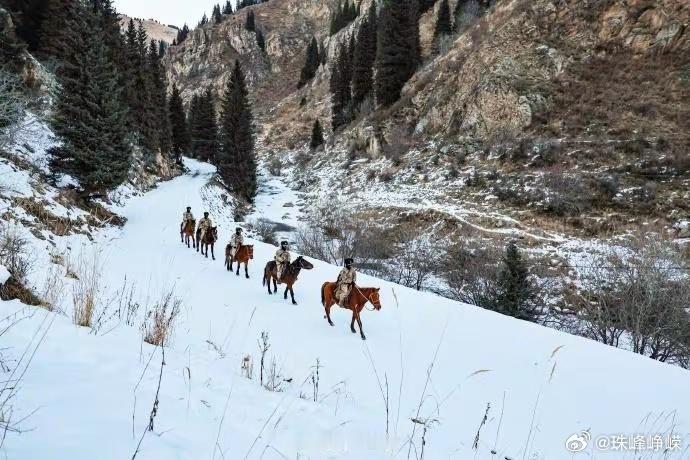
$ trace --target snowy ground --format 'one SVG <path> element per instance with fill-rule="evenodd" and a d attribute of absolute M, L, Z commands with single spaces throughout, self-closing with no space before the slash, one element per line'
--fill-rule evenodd
<path fill-rule="evenodd" d="M 13 404 L 15 421 L 28 416 L 21 424 L 23 434 L 9 433 L 2 449 L 8 459 L 131 459 L 148 423 L 161 369 L 161 350 L 142 342 L 139 327 L 146 309 L 164 292 L 173 288 L 184 304 L 171 346 L 166 350 L 154 431 L 145 435 L 137 459 L 283 459 L 288 458 L 339 459 L 420 458 L 423 427 L 410 419 L 428 423 L 424 459 L 536 459 L 605 458 L 686 459 L 690 440 L 690 376 L 687 371 L 591 341 L 364 276 L 359 285 L 381 287 L 383 310 L 363 313 L 367 342 L 350 332 L 347 311 L 334 311 L 335 327 L 327 326 L 318 295 L 322 281 L 334 279 L 339 268 L 314 260 L 315 270 L 303 272 L 295 288 L 298 306 L 266 293 L 260 282 L 263 267 L 276 248 L 256 242 L 249 280 L 224 271 L 221 254 L 233 227 L 232 210 L 223 208 L 221 193 L 206 186 L 214 168 L 188 160 L 191 173 L 163 184 L 141 197 L 133 197 L 117 210 L 129 220 L 123 228 L 99 232 L 92 243 L 82 236 L 55 238 L 57 247 L 76 259 L 97 256 L 102 277 L 102 298 L 109 298 L 126 282 L 135 284 L 135 298 L 143 305 L 132 328 L 112 318 L 97 333 L 71 325 L 71 279 L 61 300 L 64 316 L 31 309 L 14 302 L 0 303 L 3 325 L 27 315 L 0 338 L 3 357 L 14 368 L 27 345 L 48 331 L 23 379 Z M 179 243 L 179 215 L 187 203 L 197 212 L 211 208 L 221 231 L 216 261 L 206 259 Z M 595 448 L 595 439 L 620 435 L 668 436 L 672 431 L 683 439 L 680 450 L 638 452 Z M 285 379 L 283 392 L 268 392 L 257 383 L 259 358 L 257 341 L 262 331 L 268 332 L 271 345 L 267 361 L 275 359 Z M 270 220 L 283 217 L 286 190 L 278 188 L 278 195 L 261 194 L 256 208 Z M 51 264 L 47 255 L 51 243 L 33 239 L 39 263 L 34 278 L 39 284 Z M 593 437 L 585 451 L 572 455 L 565 448 L 567 438 L 586 429 Z M 254 356 L 254 380 L 245 379 L 240 368 L 245 355 Z M 311 378 L 319 359 L 319 397 L 314 398 Z M 2 374 L 5 380 L 16 379 L 20 371 Z"/>

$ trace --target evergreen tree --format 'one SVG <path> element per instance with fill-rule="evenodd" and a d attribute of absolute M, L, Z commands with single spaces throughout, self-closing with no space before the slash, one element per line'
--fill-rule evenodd
<path fill-rule="evenodd" d="M 368 12 L 366 20 L 362 23 L 358 31 L 353 59 L 353 63 L 352 92 L 354 105 L 357 106 L 373 93 L 373 68 L 376 57 L 376 42 L 377 26 L 376 3 L 372 2 Z"/>
<path fill-rule="evenodd" d="M 245 29 L 249 31 L 255 31 L 256 29 L 254 12 L 250 10 L 250 11 L 247 15 L 245 25 Z"/>
<path fill-rule="evenodd" d="M 223 9 L 223 14 L 226 15 L 230 15 L 233 13 L 233 9 L 232 4 L 230 0 L 227 0 Z"/>
<path fill-rule="evenodd" d="M 512 242 L 507 245 L 506 250 L 498 276 L 498 294 L 496 302 L 496 309 L 501 313 L 521 319 L 531 321 L 536 321 L 537 317 L 537 312 L 533 305 L 532 301 L 535 295 L 535 292 L 531 282 L 528 277 L 528 272 L 520 253 L 515 243 Z"/>
<path fill-rule="evenodd" d="M 261 50 L 265 52 L 265 45 L 266 47 L 264 35 L 260 29 L 256 29 L 256 37 L 257 45 Z"/>
<path fill-rule="evenodd" d="M 154 126 L 157 132 L 156 137 L 158 141 L 158 148 L 163 153 L 169 153 L 171 149 L 171 134 L 170 125 L 167 107 L 166 94 L 167 83 L 164 70 L 160 59 L 159 46 L 155 40 L 151 40 L 148 55 L 148 63 L 152 85 L 152 94 L 151 100 L 154 112 L 153 117 Z"/>
<path fill-rule="evenodd" d="M 170 96 L 168 100 L 168 109 L 171 131 L 171 142 L 172 152 L 179 164 L 182 155 L 189 153 L 190 147 L 190 140 L 187 126 L 187 122 L 182 99 L 179 91 L 176 85 L 174 85 Z"/>
<path fill-rule="evenodd" d="M 420 59 L 418 20 L 418 8 L 415 0 L 384 0 L 382 4 L 378 22 L 375 89 L 377 103 L 384 106 L 389 105 L 399 99 L 402 88 L 415 71 Z"/>
<path fill-rule="evenodd" d="M 223 18 L 222 12 L 219 4 L 216 4 L 213 8 L 212 15 L 213 21 L 217 24 L 221 22 L 222 22 Z"/>
<path fill-rule="evenodd" d="M 251 203 L 256 193 L 256 164 L 254 156 L 254 145 L 253 118 L 248 98 L 248 93 L 245 82 L 245 77 L 237 60 L 222 101 L 221 138 L 221 149 L 217 162 L 218 170 L 226 185 L 232 188 L 236 194 Z"/>
<path fill-rule="evenodd" d="M 443 36 L 452 34 L 452 27 L 450 14 L 450 10 L 448 0 L 441 0 L 439 7 L 434 33 L 434 41 L 437 42 Z"/>
<path fill-rule="evenodd" d="M 161 40 L 159 43 L 158 55 L 161 59 L 163 58 L 168 47 L 168 45 L 165 41 Z"/>
<path fill-rule="evenodd" d="M 11 14 L 15 28 L 16 35 L 28 45 L 28 49 L 33 52 L 39 49 L 40 45 L 41 30 L 46 17 L 49 0 L 6 0 L 6 6 Z"/>
<path fill-rule="evenodd" d="M 56 103 L 53 125 L 56 133 L 61 137 L 63 144 L 51 150 L 53 167 L 57 170 L 75 176 L 85 194 L 90 195 L 115 187 L 125 181 L 131 162 L 131 149 L 127 139 L 127 129 L 125 121 L 126 108 L 122 105 L 116 67 L 110 59 L 105 36 L 93 12 L 76 3 L 70 11 L 77 14 L 70 17 L 61 42 L 65 47 L 63 51 L 64 65 L 58 77 L 62 88 Z"/>
<path fill-rule="evenodd" d="M 320 146 L 324 143 L 323 133 L 321 125 L 318 119 L 316 119 L 313 125 L 310 144 L 311 149 L 315 149 Z"/>
<path fill-rule="evenodd" d="M 131 42 L 128 34 L 127 48 L 130 59 L 131 86 L 129 90 L 129 96 L 128 103 L 134 130 L 139 134 L 139 143 L 147 152 L 156 152 L 160 146 L 160 142 L 156 119 L 157 111 L 155 107 L 156 103 L 153 97 L 154 90 L 148 56 L 149 46 L 148 36 L 141 21 Z"/>
<path fill-rule="evenodd" d="M 418 8 L 419 12 L 420 15 L 424 13 L 433 7 L 435 3 L 435 0 L 420 0 L 418 4 Z"/>
<path fill-rule="evenodd" d="M 82 9 L 77 1 L 73 0 L 48 0 L 45 11 L 45 19 L 42 23 L 41 27 L 39 40 L 40 44 L 39 55 L 41 58 L 55 61 L 59 64 L 66 60 L 67 56 L 70 52 L 68 45 L 68 41 L 72 40 L 71 31 L 68 29 L 72 26 L 71 19 Z"/>
<path fill-rule="evenodd" d="M 336 9 L 331 15 L 330 24 L 330 35 L 334 35 L 339 31 L 355 20 L 359 13 L 359 9 L 354 2 L 350 4 L 349 0 L 345 0 L 345 3 L 340 3 Z"/>
<path fill-rule="evenodd" d="M 204 13 L 204 14 L 198 25 L 200 28 L 208 23 L 208 17 L 206 13 Z"/>
<path fill-rule="evenodd" d="M 298 88 L 302 87 L 315 76 L 316 72 L 319 68 L 320 60 L 317 40 L 313 36 L 307 48 L 305 62 L 302 68 L 298 84 Z"/>
<path fill-rule="evenodd" d="M 176 45 L 182 44 L 186 39 L 188 36 L 190 31 L 189 28 L 186 23 L 185 23 L 181 29 L 178 32 L 176 39 Z"/>
<path fill-rule="evenodd" d="M 210 89 L 208 89 L 199 96 L 195 96 L 192 101 L 189 120 L 191 144 L 191 148 L 195 158 L 205 161 L 215 163 L 218 153 L 219 148 L 218 141 L 218 131 L 214 97 Z"/>
<path fill-rule="evenodd" d="M 341 45 L 337 53 L 331 74 L 330 83 L 332 110 L 332 127 L 334 131 L 350 121 L 351 103 L 351 73 L 349 53 L 350 47 L 350 40 Z"/>

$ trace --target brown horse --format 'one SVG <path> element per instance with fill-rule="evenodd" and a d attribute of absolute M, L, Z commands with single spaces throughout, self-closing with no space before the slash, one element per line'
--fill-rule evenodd
<path fill-rule="evenodd" d="M 233 262 L 237 260 L 237 267 L 236 276 L 240 274 L 240 266 L 243 262 L 245 266 L 245 274 L 246 278 L 249 278 L 248 271 L 248 266 L 249 260 L 253 259 L 253 245 L 243 245 L 238 248 L 234 258 L 231 255 L 231 245 L 227 244 L 225 251 L 225 264 L 228 271 L 232 271 L 233 267 Z"/>
<path fill-rule="evenodd" d="M 195 231 L 196 223 L 195 219 L 190 221 L 186 221 L 184 225 L 181 229 L 180 235 L 181 237 L 181 242 L 187 244 L 188 248 L 190 247 L 190 240 L 191 240 L 193 248 L 196 248 L 196 244 Z"/>
<path fill-rule="evenodd" d="M 345 303 L 345 308 L 352 310 L 351 329 L 352 333 L 356 333 L 354 325 L 356 319 L 358 323 L 362 340 L 366 340 L 362 327 L 361 317 L 361 312 L 367 302 L 371 302 L 376 310 L 380 310 L 381 306 L 379 292 L 380 288 L 361 288 L 354 285 Z M 326 282 L 322 285 L 321 292 L 321 300 L 326 312 L 326 318 L 331 326 L 335 326 L 330 317 L 330 310 L 332 306 L 338 303 L 334 295 L 337 283 L 333 282 Z"/>
<path fill-rule="evenodd" d="M 295 300 L 293 286 L 296 281 L 301 270 L 304 269 L 309 270 L 313 268 L 313 265 L 301 256 L 300 256 L 287 266 L 282 273 L 281 282 L 286 284 L 286 288 L 284 294 L 284 299 L 287 299 L 288 292 L 290 292 L 293 305 L 298 304 Z M 277 292 L 277 265 L 275 261 L 270 261 L 265 265 L 264 275 L 262 284 L 268 287 L 268 293 L 273 294 Z M 273 292 L 271 289 L 271 281 L 273 281 Z"/>
<path fill-rule="evenodd" d="M 217 227 L 211 227 L 205 232 L 203 240 L 201 237 L 201 229 L 197 229 L 196 233 L 197 243 L 197 252 L 201 249 L 201 254 L 208 258 L 208 250 L 210 245 L 211 251 L 212 259 L 215 260 L 214 249 L 214 243 L 218 240 L 218 236 Z"/>

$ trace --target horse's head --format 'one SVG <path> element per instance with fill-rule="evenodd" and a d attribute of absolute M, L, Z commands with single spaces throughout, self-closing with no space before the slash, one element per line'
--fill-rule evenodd
<path fill-rule="evenodd" d="M 308 261 L 301 256 L 299 256 L 294 262 L 295 266 L 300 268 L 303 269 L 310 270 L 314 268 L 313 264 Z"/>
<path fill-rule="evenodd" d="M 254 251 L 253 253 L 254 246 L 252 245 L 246 245 L 247 248 L 249 259 L 253 259 Z"/>
<path fill-rule="evenodd" d="M 215 242 L 216 241 L 218 240 L 218 233 L 217 226 L 213 226 L 215 227 L 211 227 L 210 230 L 212 236 Z"/>
<path fill-rule="evenodd" d="M 372 304 L 376 310 L 381 310 L 380 293 L 379 295 L 380 288 L 374 288 L 368 297 L 368 299 Z"/>

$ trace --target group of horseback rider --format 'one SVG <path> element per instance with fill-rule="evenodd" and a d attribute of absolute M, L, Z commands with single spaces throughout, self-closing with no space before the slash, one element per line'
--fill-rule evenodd
<path fill-rule="evenodd" d="M 352 289 L 356 282 L 356 271 L 354 267 L 354 261 L 351 257 L 344 260 L 344 266 L 339 274 L 336 282 L 337 286 L 334 294 L 342 308 L 347 300 Z M 276 263 L 278 283 L 280 284 L 282 275 L 290 263 L 291 259 L 288 241 L 282 241 L 279 248 L 276 252 L 274 258 Z M 237 227 L 230 240 L 231 252 L 233 258 L 244 242 L 244 238 L 242 232 L 242 228 Z M 206 231 L 212 227 L 212 223 L 208 212 L 204 212 L 204 217 L 199 221 L 197 229 L 200 229 L 200 238 L 203 239 Z M 189 205 L 183 215 L 181 226 L 181 231 L 189 223 L 195 220 Z"/>

